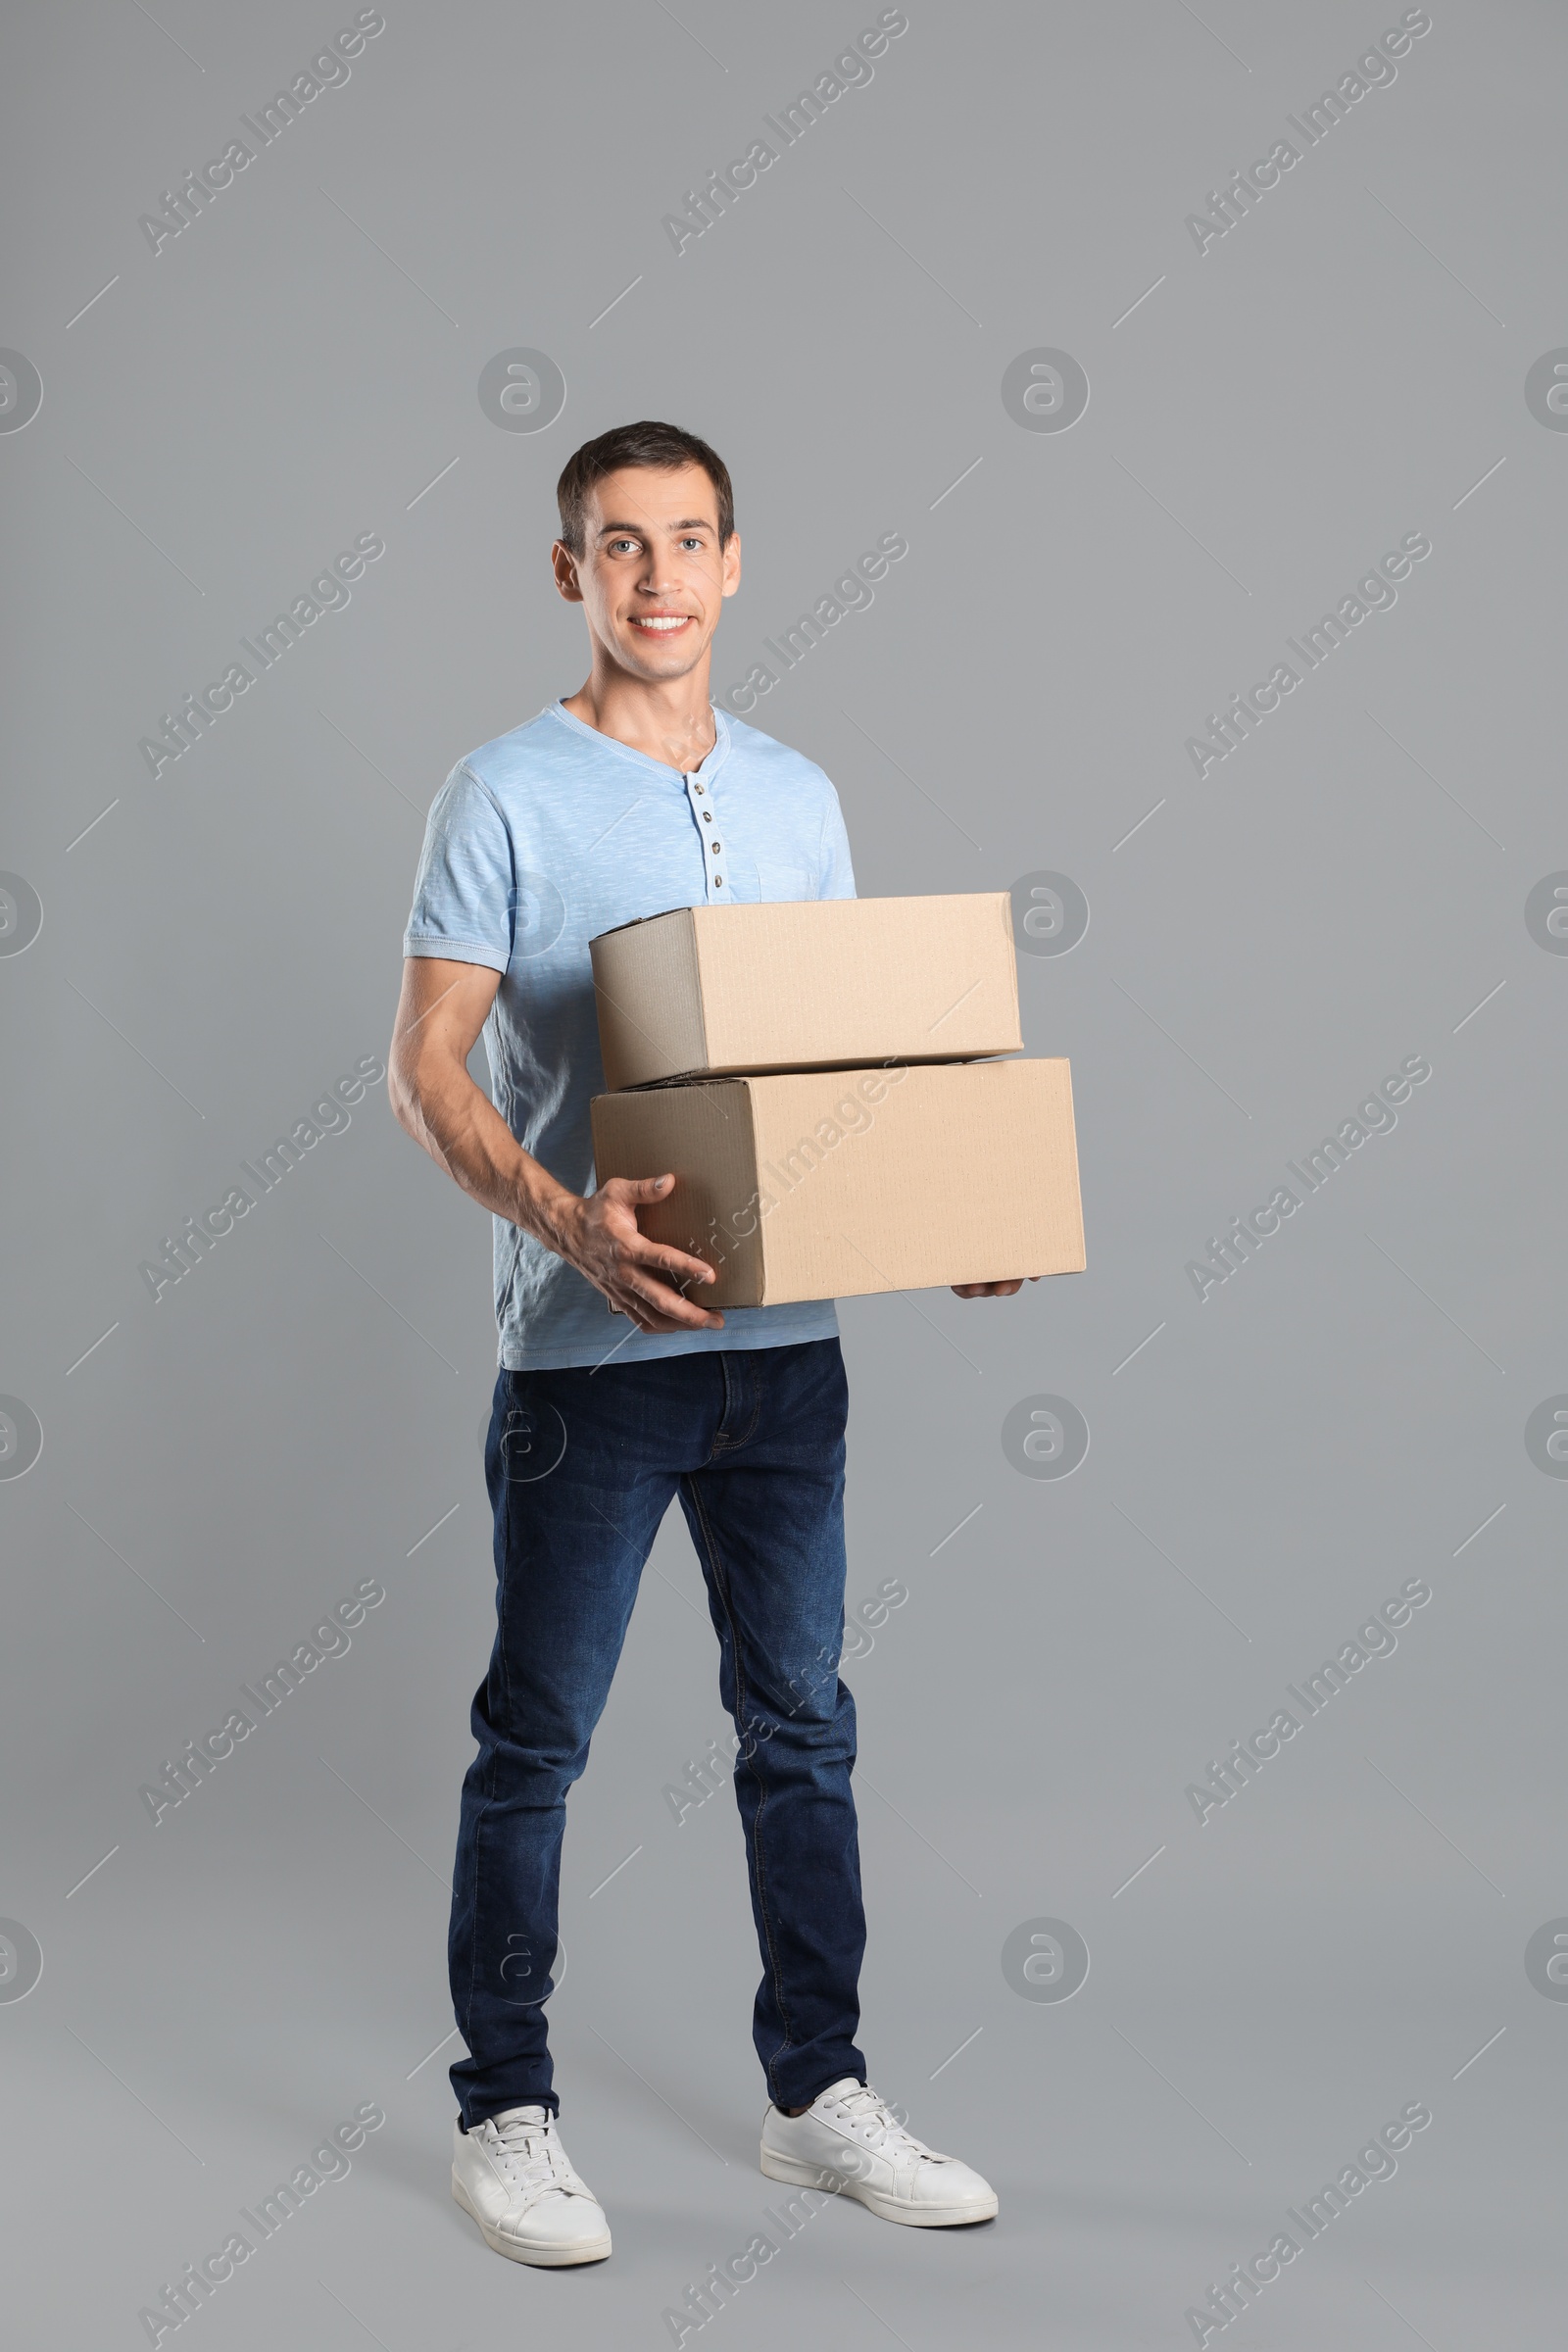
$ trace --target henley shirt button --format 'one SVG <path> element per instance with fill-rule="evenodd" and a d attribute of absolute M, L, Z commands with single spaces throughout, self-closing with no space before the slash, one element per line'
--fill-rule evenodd
<path fill-rule="evenodd" d="M 714 878 L 715 885 L 721 887 L 723 880 L 723 876 L 715 873 Z"/>
<path fill-rule="evenodd" d="M 711 842 L 710 847 L 712 854 L 716 855 L 720 853 L 721 845 L 716 839 Z"/>
<path fill-rule="evenodd" d="M 699 783 L 694 785 L 695 793 L 700 797 L 704 796 L 705 788 Z"/>
<path fill-rule="evenodd" d="M 712 819 L 712 812 L 706 810 L 702 812 L 704 821 L 711 823 Z"/>

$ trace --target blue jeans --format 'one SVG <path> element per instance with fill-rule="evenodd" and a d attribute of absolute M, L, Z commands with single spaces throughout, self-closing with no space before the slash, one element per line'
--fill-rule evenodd
<path fill-rule="evenodd" d="M 533 2101 L 558 2112 L 544 2011 L 557 1950 L 559 1874 L 568 1787 L 582 1774 L 621 1649 L 644 1563 L 672 1496 L 678 1494 L 701 1564 L 719 1648 L 719 1691 L 740 1739 L 734 1775 L 763 1973 L 754 2008 L 754 2040 L 775 2104 L 801 2107 L 836 2079 L 866 2074 L 855 2040 L 864 1931 L 852 1771 L 856 1753 L 855 1702 L 836 1673 L 843 1640 L 846 1380 L 837 1338 L 788 1347 L 686 1354 L 599 1368 L 501 1371 L 485 1454 L 498 1583 L 496 1645 L 470 1717 L 478 1750 L 464 1783 L 448 1956 L 456 2018 L 470 2054 L 450 2070 L 465 2125 Z M 690 1954 L 693 1990 L 704 1981 L 697 1952 Z"/>

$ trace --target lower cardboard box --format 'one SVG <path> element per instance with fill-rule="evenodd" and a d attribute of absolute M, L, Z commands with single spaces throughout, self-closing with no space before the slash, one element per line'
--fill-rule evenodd
<path fill-rule="evenodd" d="M 744 1306 L 1083 1271 L 1085 1256 L 1069 1064 L 1065 1059 L 1017 1059 L 744 1076 L 672 1084 L 599 1096 L 591 1105 L 597 1181 L 674 1174 L 670 1199 L 638 1210 L 647 1237 L 701 1256 L 718 1270 L 717 1283 L 693 1290 L 705 1306 Z"/>

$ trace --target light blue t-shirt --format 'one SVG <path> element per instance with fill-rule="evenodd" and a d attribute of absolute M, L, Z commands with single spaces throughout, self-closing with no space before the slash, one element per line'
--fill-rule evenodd
<path fill-rule="evenodd" d="M 459 762 L 430 808 L 404 954 L 483 964 L 503 975 L 484 1032 L 496 1107 L 520 1146 L 575 1193 L 594 1189 L 590 1098 L 605 1091 L 588 942 L 602 932 L 677 906 L 855 897 L 850 850 L 836 794 L 825 773 L 805 758 L 715 707 L 716 746 L 687 776 L 585 725 L 558 704 Z M 837 1335 L 832 1300 L 725 1311 L 723 1329 L 647 1336 L 610 1312 L 604 1295 L 542 1244 L 500 1216 L 494 1218 L 494 1279 L 500 1365 L 513 1369 L 622 1362 L 689 1351 L 789 1345 Z"/>

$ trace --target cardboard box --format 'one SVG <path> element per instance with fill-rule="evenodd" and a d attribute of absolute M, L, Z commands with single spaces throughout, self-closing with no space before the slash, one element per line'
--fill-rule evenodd
<path fill-rule="evenodd" d="M 638 1211 L 643 1232 L 719 1267 L 718 1282 L 693 1290 L 705 1305 L 743 1306 L 1084 1270 L 1085 1258 L 1069 1066 L 1065 1059 L 1019 1059 L 715 1079 L 600 1096 L 591 1104 L 598 1181 L 674 1173 L 670 1200 Z"/>
<path fill-rule="evenodd" d="M 1022 1048 L 1009 895 L 989 894 L 687 906 L 620 927 L 590 942 L 606 1085 L 614 1090 L 691 1076 L 864 1066 L 892 1057 L 909 1063 L 1016 1053 Z"/>

